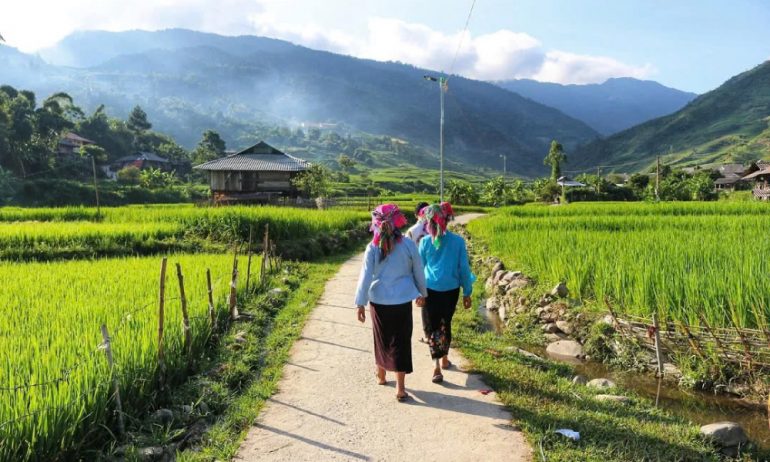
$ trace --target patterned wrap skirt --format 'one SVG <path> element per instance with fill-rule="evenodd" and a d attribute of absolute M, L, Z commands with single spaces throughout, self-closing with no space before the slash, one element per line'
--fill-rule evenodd
<path fill-rule="evenodd" d="M 459 299 L 460 287 L 447 291 L 435 291 L 428 288 L 428 295 L 425 306 L 422 309 L 422 318 L 425 337 L 428 341 L 431 357 L 433 359 L 437 359 L 447 355 L 451 345 L 452 335 L 451 322 Z"/>
<path fill-rule="evenodd" d="M 411 340 L 413 330 L 412 303 L 408 302 L 400 305 L 384 305 L 372 303 L 370 309 L 373 331 L 375 359 L 378 366 L 388 371 L 411 373 L 413 372 Z"/>

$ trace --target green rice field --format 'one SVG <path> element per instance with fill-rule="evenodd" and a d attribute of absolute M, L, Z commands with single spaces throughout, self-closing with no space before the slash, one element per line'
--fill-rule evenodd
<path fill-rule="evenodd" d="M 471 222 L 468 227 L 471 234 L 488 245 L 491 254 L 501 257 L 509 267 L 520 269 L 547 285 L 565 280 L 572 296 L 592 300 L 601 306 L 605 296 L 614 301 L 621 312 L 648 317 L 655 311 L 663 318 L 699 324 L 699 312 L 714 326 L 764 327 L 770 315 L 770 207 L 761 203 L 712 203 L 579 203 L 562 206 L 530 206 L 506 208 L 486 218 Z"/>

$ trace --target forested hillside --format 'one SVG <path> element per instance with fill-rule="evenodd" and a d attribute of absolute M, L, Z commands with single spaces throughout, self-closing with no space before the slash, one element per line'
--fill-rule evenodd
<path fill-rule="evenodd" d="M 590 167 L 598 165 L 622 165 L 621 171 L 633 171 L 651 165 L 657 155 L 662 155 L 666 163 L 683 166 L 723 162 L 746 162 L 763 158 L 770 158 L 770 60 L 756 67 L 732 78 L 716 89 L 699 97 L 676 113 L 650 121 L 602 140 L 591 143 L 576 151 L 571 159 L 575 165 Z"/>

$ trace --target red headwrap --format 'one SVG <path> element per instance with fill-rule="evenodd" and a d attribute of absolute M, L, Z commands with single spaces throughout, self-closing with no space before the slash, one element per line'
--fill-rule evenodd
<path fill-rule="evenodd" d="M 374 233 L 373 244 L 380 248 L 382 258 L 385 258 L 393 250 L 395 243 L 401 240 L 401 233 L 399 229 L 407 224 L 407 220 L 396 204 L 384 204 L 377 207 L 372 213 L 372 222 L 369 230 Z"/>

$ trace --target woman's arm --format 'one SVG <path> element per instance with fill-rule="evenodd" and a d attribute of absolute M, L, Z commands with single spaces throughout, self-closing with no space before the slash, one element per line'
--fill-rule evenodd
<path fill-rule="evenodd" d="M 376 249 L 371 245 L 367 245 L 361 269 L 359 276 L 355 299 L 355 305 L 359 307 L 365 307 L 369 302 L 369 289 L 370 289 L 373 277 Z"/>
<path fill-rule="evenodd" d="M 464 297 L 469 297 L 472 295 L 473 285 L 476 279 L 475 275 L 472 272 L 470 267 L 466 244 L 464 240 L 461 237 L 459 261 L 459 271 L 460 281 Z"/>
<path fill-rule="evenodd" d="M 413 251 L 411 254 L 412 270 L 413 275 L 416 286 L 422 297 L 427 297 L 427 286 L 422 259 L 420 255 L 416 245 L 412 247 Z"/>

